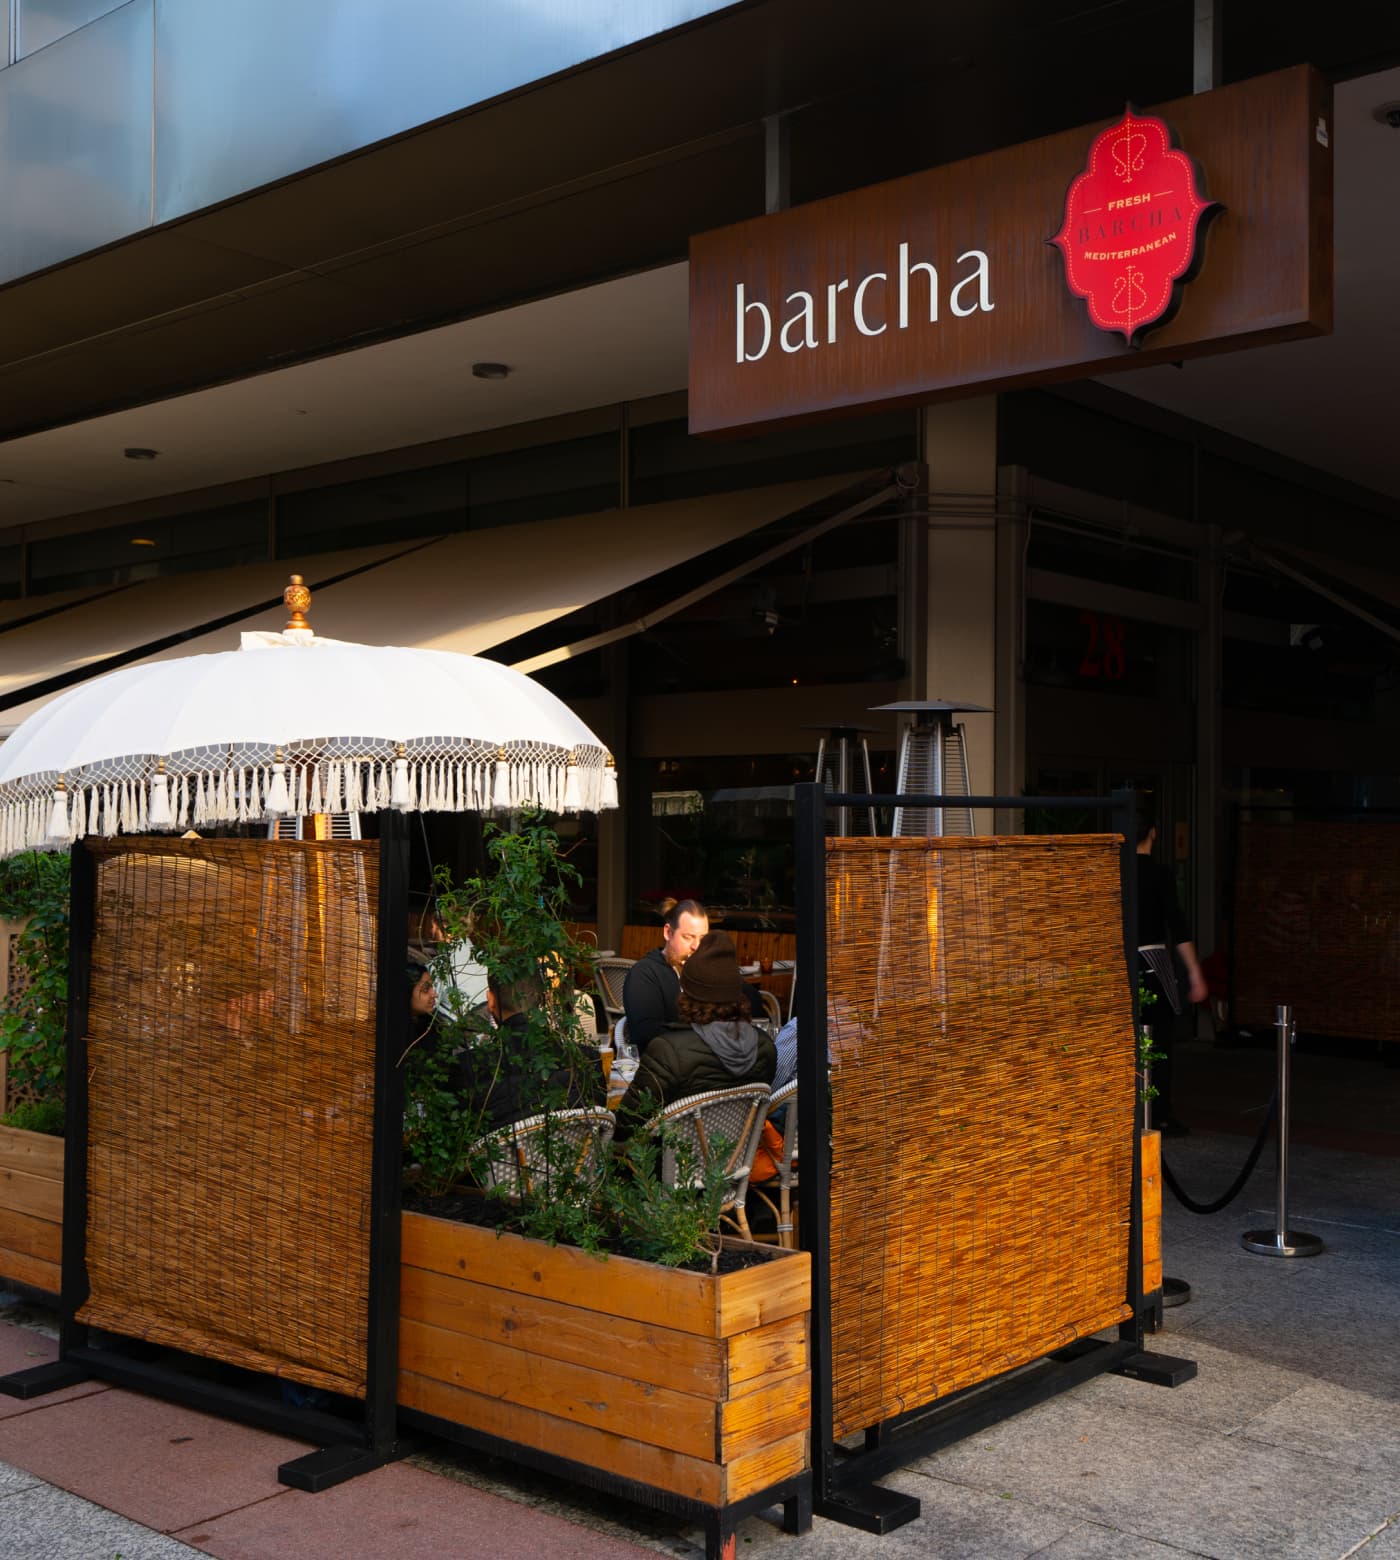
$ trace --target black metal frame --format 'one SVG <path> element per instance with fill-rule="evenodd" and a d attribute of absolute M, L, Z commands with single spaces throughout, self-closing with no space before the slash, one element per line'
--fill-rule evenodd
<path fill-rule="evenodd" d="M 919 1500 L 872 1483 L 900 1466 L 1106 1371 L 1173 1387 L 1195 1375 L 1195 1363 L 1144 1352 L 1144 1332 L 1160 1297 L 1142 1291 L 1141 1104 L 1134 1107 L 1131 1217 L 1124 1293 L 1133 1317 L 1121 1324 L 1117 1342 L 1082 1340 L 1029 1365 L 867 1428 L 862 1449 L 851 1451 L 836 1442 L 833 1431 L 829 1145 L 830 1096 L 827 1065 L 826 870 L 826 811 L 843 807 L 935 807 L 1093 809 L 1111 812 L 1113 830 L 1122 836 L 1120 868 L 1124 957 L 1137 1022 L 1135 794 L 1129 789 L 1097 798 L 834 794 L 811 782 L 795 785 L 798 949 L 796 1007 L 803 1042 L 798 1051 L 798 1134 L 803 1156 L 801 1242 L 812 1258 L 812 1398 L 813 1502 L 815 1513 L 878 1534 L 918 1518 Z"/>
<path fill-rule="evenodd" d="M 721 1507 L 661 1489 L 593 1464 L 576 1461 L 477 1430 L 418 1409 L 402 1408 L 399 1415 L 404 1424 L 486 1455 L 500 1457 L 671 1515 L 704 1524 L 707 1560 L 727 1560 L 725 1545 L 742 1519 L 780 1504 L 783 1508 L 783 1530 L 791 1535 L 809 1532 L 813 1513 L 813 1478 L 809 1469 Z"/>
<path fill-rule="evenodd" d="M 91 1293 L 86 1263 L 88 1120 L 86 1037 L 94 924 L 95 860 L 82 841 L 72 847 L 67 1075 L 59 1358 L 51 1363 L 0 1377 L 0 1394 L 31 1399 L 94 1377 L 322 1446 L 279 1467 L 281 1482 L 315 1493 L 400 1456 L 397 1440 L 397 1348 L 400 1271 L 400 1186 L 403 1084 L 398 1062 L 407 1039 L 407 1015 L 399 976 L 407 917 L 408 835 L 401 813 L 380 813 L 375 1084 L 372 1132 L 367 1369 L 364 1413 L 359 1421 L 312 1409 L 295 1409 L 236 1385 L 211 1381 L 118 1347 L 96 1347 L 77 1314 Z"/>

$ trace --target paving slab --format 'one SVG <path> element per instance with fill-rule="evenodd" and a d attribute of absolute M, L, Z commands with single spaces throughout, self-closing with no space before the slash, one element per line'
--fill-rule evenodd
<path fill-rule="evenodd" d="M 0 1463 L 0 1497 L 7 1496 L 20 1491 L 40 1486 L 42 1482 L 34 1475 L 24 1470 L 5 1463 Z M 0 1525 L 0 1535 L 3 1535 L 3 1525 Z"/>
<path fill-rule="evenodd" d="M 1106 1424 L 1102 1408 L 1067 1395 L 934 1456 L 924 1464 L 935 1475 L 1000 1491 L 1140 1537 L 1223 1560 L 1311 1560 L 1344 1554 L 1388 1515 L 1395 1502 L 1377 1480 L 1304 1454 L 1157 1418 L 1150 1410 L 1120 1412 Z"/>
<path fill-rule="evenodd" d="M 305 1444 L 124 1390 L 114 1389 L 0 1421 L 0 1457 L 59 1487 L 99 1503 L 157 1531 L 169 1532 L 282 1492 L 276 1471 L 281 1463 L 308 1450 Z"/>
<path fill-rule="evenodd" d="M 58 1357 L 58 1343 L 23 1326 L 0 1320 L 0 1376 L 48 1363 Z M 0 1395 L 0 1419 L 26 1414 L 43 1407 L 108 1390 L 105 1383 L 88 1381 L 41 1398 L 21 1399 Z"/>
<path fill-rule="evenodd" d="M 1400 1560 L 1400 1512 L 1397 1512 L 1383 1530 L 1370 1539 L 1366 1546 L 1357 1552 L 1356 1560 Z"/>
<path fill-rule="evenodd" d="M 1394 1490 L 1400 1506 L 1400 1404 L 1396 1398 L 1348 1389 L 1325 1381 L 1312 1381 L 1251 1419 L 1240 1432 L 1251 1440 L 1304 1453 L 1355 1471 L 1379 1475 L 1382 1486 Z"/>
<path fill-rule="evenodd" d="M 1149 1412 L 1153 1418 L 1202 1426 L 1224 1434 L 1240 1430 L 1301 1392 L 1311 1379 L 1296 1371 L 1245 1359 L 1198 1336 L 1186 1336 L 1178 1342 L 1162 1334 L 1151 1345 L 1159 1353 L 1177 1352 L 1195 1362 L 1199 1371 L 1195 1378 L 1172 1390 L 1153 1389 L 1140 1382 L 1114 1375 L 1103 1374 L 1074 1389 L 1077 1402 L 1130 1413 Z"/>
<path fill-rule="evenodd" d="M 1182 1556 L 1195 1555 L 1199 1552 L 1142 1538 L 1094 1523 L 1086 1523 L 1076 1526 L 1069 1534 L 1037 1553 L 1036 1560 L 1181 1560 Z"/>
<path fill-rule="evenodd" d="M 152 1531 L 74 1495 L 34 1481 L 26 1491 L 0 1497 L 0 1553 L 8 1560 L 161 1560 L 192 1560 L 199 1552 L 178 1541 Z"/>
<path fill-rule="evenodd" d="M 483 1555 L 505 1560 L 509 1557 L 557 1556 L 580 1560 L 637 1560 L 644 1552 L 639 1547 L 404 1464 L 393 1464 L 314 1495 L 292 1490 L 179 1530 L 177 1537 L 220 1560 L 346 1560 L 347 1555 L 373 1558 Z"/>

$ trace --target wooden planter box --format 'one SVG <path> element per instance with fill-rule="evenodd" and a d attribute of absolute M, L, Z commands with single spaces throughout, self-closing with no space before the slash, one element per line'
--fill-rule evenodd
<path fill-rule="evenodd" d="M 606 1485 L 664 1508 L 705 1515 L 712 1553 L 719 1553 L 734 1508 L 765 1492 L 787 1503 L 788 1526 L 795 1531 L 809 1497 L 803 1478 L 810 1466 L 808 1342 L 811 1258 L 805 1253 L 759 1248 L 773 1260 L 720 1276 L 681 1272 L 617 1256 L 601 1261 L 578 1250 L 409 1212 L 403 1215 L 399 1403 L 433 1429 L 480 1446 L 491 1440 L 510 1444 L 498 1449 L 587 1482 Z"/>
<path fill-rule="evenodd" d="M 0 1277 L 58 1295 L 60 1287 L 64 1142 L 59 1138 L 0 1125 Z"/>

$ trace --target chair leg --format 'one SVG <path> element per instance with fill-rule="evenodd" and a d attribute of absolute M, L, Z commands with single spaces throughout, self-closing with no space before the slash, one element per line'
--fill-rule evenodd
<path fill-rule="evenodd" d="M 749 1242 L 753 1239 L 746 1215 L 744 1203 L 737 1203 L 733 1211 L 733 1217 L 740 1230 L 742 1238 Z"/>

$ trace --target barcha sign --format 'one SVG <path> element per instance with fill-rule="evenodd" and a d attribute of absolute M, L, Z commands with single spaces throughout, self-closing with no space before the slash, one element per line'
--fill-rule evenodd
<path fill-rule="evenodd" d="M 1149 306 L 1116 276 L 1066 273 L 1066 259 L 1085 224 L 1069 225 L 1100 143 L 1111 157 L 1114 124 L 1073 131 L 753 220 L 692 238 L 690 257 L 690 431 L 731 433 L 1155 363 L 1331 330 L 1331 89 L 1312 69 L 1299 67 L 1165 105 L 1158 117 L 1128 116 L 1129 135 L 1153 133 L 1159 172 L 1184 155 L 1168 146 L 1169 125 L 1205 172 L 1211 201 L 1193 184 L 1178 233 L 1193 242 L 1174 246 Z M 1102 253 L 1121 247 L 1133 207 L 1108 218 Z M 1211 204 L 1223 209 L 1207 235 L 1197 224 Z M 1134 316 L 1125 322 L 1114 309 L 1115 294 Z M 1179 284 L 1200 267 L 1184 298 Z"/>

